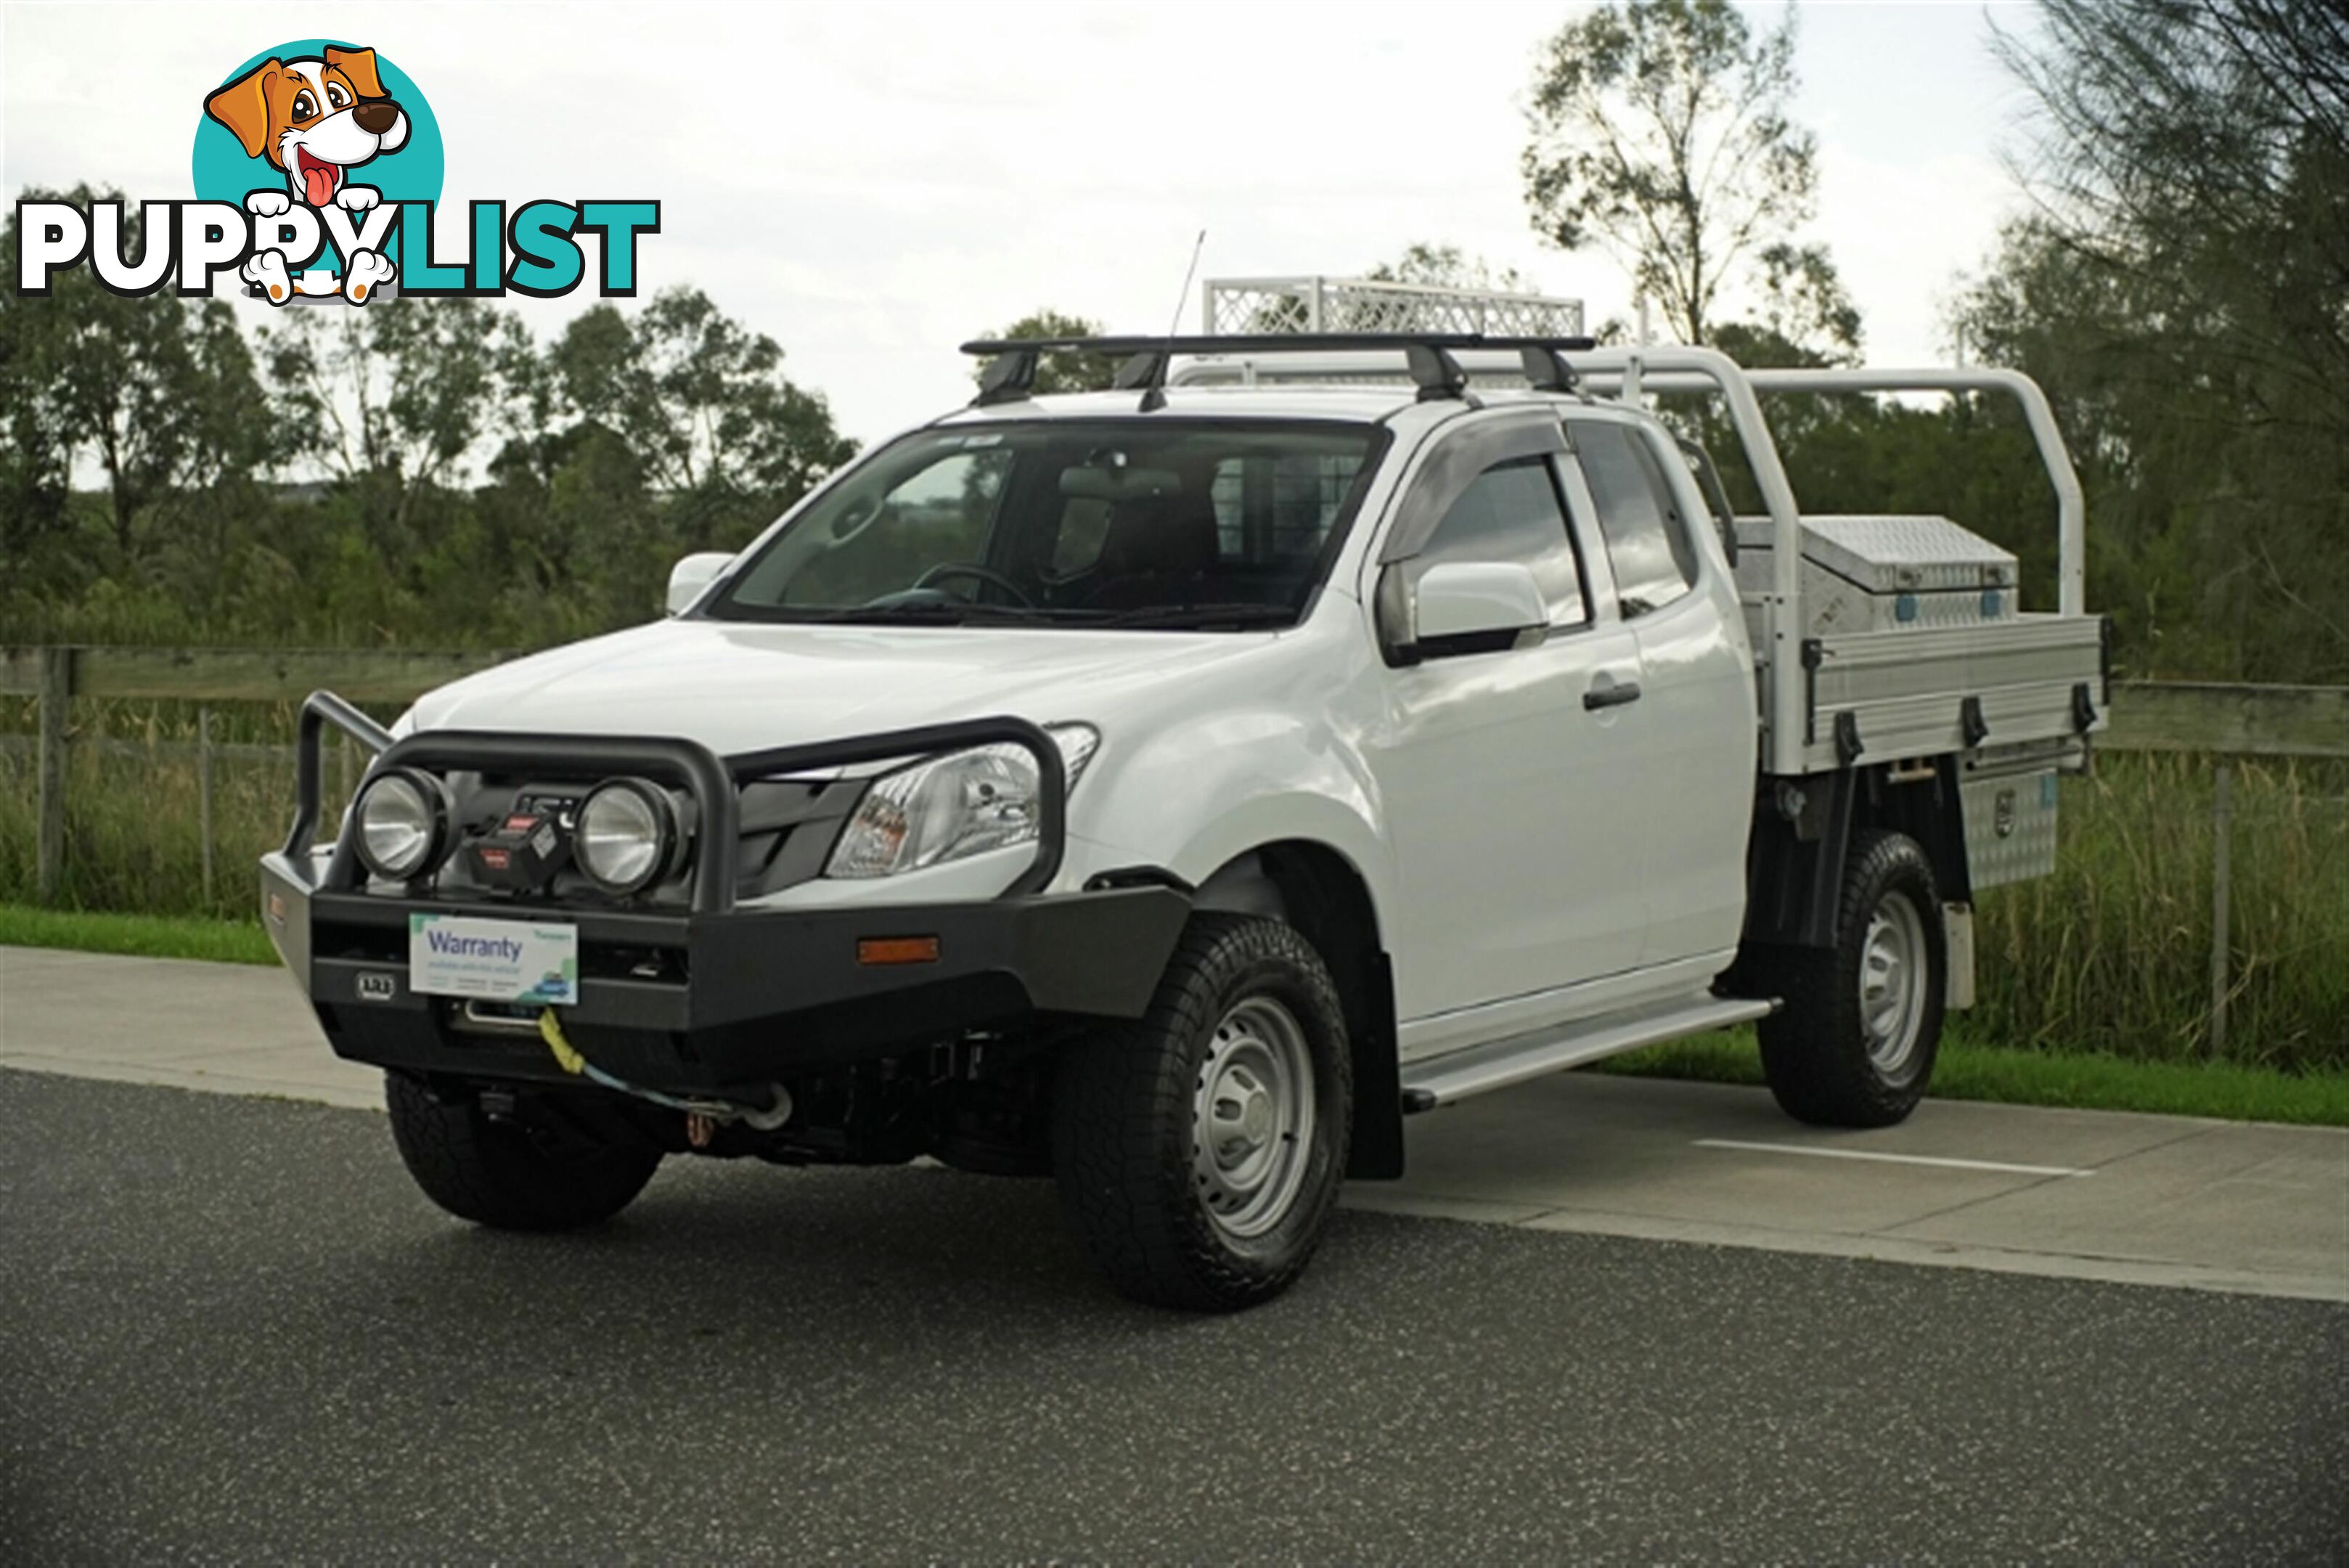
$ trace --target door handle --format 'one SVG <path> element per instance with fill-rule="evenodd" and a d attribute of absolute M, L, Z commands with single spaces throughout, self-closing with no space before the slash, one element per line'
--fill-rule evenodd
<path fill-rule="evenodd" d="M 1642 693 L 1637 681 L 1621 681 L 1601 686 L 1597 684 L 1586 691 L 1582 701 L 1586 711 L 1595 711 L 1624 705 L 1638 701 Z"/>

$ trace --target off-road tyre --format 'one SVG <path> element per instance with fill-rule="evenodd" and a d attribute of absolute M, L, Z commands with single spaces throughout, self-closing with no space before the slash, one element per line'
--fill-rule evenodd
<path fill-rule="evenodd" d="M 1187 922 L 1144 1019 L 1105 1028 L 1061 1046 L 1052 1106 L 1053 1164 L 1064 1214 L 1075 1234 L 1120 1291 L 1144 1303 L 1195 1311 L 1232 1311 L 1265 1302 L 1289 1287 L 1309 1262 L 1338 1192 L 1349 1145 L 1352 1087 L 1349 1044 L 1340 1001 L 1320 956 L 1297 930 L 1278 920 L 1204 912 Z M 1210 1211 L 1197 1162 L 1216 1157 L 1200 1140 L 1196 1103 L 1219 1089 L 1237 1060 L 1229 1022 L 1256 999 L 1268 999 L 1296 1024 L 1310 1063 L 1310 1125 L 1286 1143 L 1304 1149 L 1292 1197 L 1260 1235 L 1234 1235 Z"/>
<path fill-rule="evenodd" d="M 546 1138 L 514 1122 L 492 1120 L 470 1094 L 442 1099 L 418 1079 L 396 1073 L 387 1075 L 387 1102 L 396 1145 L 413 1179 L 429 1199 L 456 1217 L 492 1228 L 523 1231 L 562 1231 L 599 1223 L 625 1209 L 645 1187 L 662 1158 L 658 1148 Z"/>
<path fill-rule="evenodd" d="M 1767 1084 L 1782 1109 L 1798 1120 L 1822 1126 L 1868 1127 L 1893 1125 L 1909 1116 L 1930 1085 L 1942 1023 L 1948 953 L 1942 914 L 1930 862 L 1917 842 L 1898 833 L 1865 828 L 1854 836 L 1839 893 L 1831 949 L 1780 947 L 1754 955 L 1753 981 L 1758 991 L 1782 998 L 1783 1007 L 1757 1025 Z M 1870 963 L 1871 926 L 1881 913 L 1899 919 L 1896 901 L 1905 901 L 1917 919 L 1909 939 L 1925 965 L 1915 993 L 1914 1030 L 1891 1063 L 1892 1048 L 1870 1031 L 1871 1007 L 1863 993 L 1863 967 Z"/>

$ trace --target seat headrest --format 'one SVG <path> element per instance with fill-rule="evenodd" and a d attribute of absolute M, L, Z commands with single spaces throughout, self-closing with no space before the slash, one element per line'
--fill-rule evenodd
<path fill-rule="evenodd" d="M 1211 500 L 1205 495 L 1177 492 L 1140 496 L 1114 504 L 1099 556 L 1101 571 L 1109 576 L 1174 576 L 1203 571 L 1216 564 L 1220 553 L 1216 519 Z"/>

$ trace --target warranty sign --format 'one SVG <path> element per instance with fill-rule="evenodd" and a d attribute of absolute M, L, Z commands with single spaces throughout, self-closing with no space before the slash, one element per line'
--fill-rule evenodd
<path fill-rule="evenodd" d="M 410 916 L 409 987 L 413 992 L 507 1002 L 565 1005 L 577 1002 L 578 945 L 576 927 L 566 924 L 529 922 L 417 913 Z"/>

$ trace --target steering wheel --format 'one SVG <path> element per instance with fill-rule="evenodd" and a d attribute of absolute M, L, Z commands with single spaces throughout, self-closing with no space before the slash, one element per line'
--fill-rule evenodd
<path fill-rule="evenodd" d="M 1000 588 L 1022 608 L 1035 608 L 1035 600 L 1007 575 L 979 564 L 949 562 L 936 565 L 922 573 L 912 587 L 916 590 L 934 587 L 938 581 L 959 576 L 972 579 Z"/>

